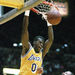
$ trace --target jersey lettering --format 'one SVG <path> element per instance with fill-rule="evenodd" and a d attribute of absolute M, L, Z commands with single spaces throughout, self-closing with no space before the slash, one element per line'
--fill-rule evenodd
<path fill-rule="evenodd" d="M 28 59 L 29 60 L 41 61 L 41 58 L 39 57 L 37 57 L 32 54 Z"/>

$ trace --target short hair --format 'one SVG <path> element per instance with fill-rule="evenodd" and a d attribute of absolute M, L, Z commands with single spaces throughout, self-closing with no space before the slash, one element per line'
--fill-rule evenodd
<path fill-rule="evenodd" d="M 65 73 L 67 73 L 71 75 L 75 75 L 70 71 L 66 71 Z"/>
<path fill-rule="evenodd" d="M 45 38 L 42 36 L 35 36 L 34 41 L 37 41 L 39 37 L 40 38 L 45 42 Z"/>

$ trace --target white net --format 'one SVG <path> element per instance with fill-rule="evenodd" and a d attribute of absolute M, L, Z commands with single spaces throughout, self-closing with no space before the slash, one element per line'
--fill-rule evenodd
<path fill-rule="evenodd" d="M 50 5 L 41 3 L 36 7 L 34 8 L 41 12 L 46 12 L 50 10 Z"/>
<path fill-rule="evenodd" d="M 47 1 L 44 1 L 37 6 L 31 9 L 32 11 L 39 14 L 40 13 L 45 13 L 49 11 L 50 11 L 52 5 L 53 7 L 53 4 L 52 3 Z"/>

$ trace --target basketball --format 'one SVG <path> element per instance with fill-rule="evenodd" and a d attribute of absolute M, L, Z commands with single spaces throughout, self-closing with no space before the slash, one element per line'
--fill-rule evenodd
<path fill-rule="evenodd" d="M 62 17 L 61 19 L 61 14 L 59 13 L 59 9 L 58 11 L 55 7 L 51 7 L 50 11 L 47 12 L 47 18 L 48 22 L 52 24 L 53 25 L 58 25 L 61 21 Z"/>

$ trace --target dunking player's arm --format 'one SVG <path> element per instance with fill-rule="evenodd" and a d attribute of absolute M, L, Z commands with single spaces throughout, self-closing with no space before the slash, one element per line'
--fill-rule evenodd
<path fill-rule="evenodd" d="M 30 11 L 27 11 L 28 13 L 27 13 L 28 15 L 24 15 L 24 19 L 23 18 L 22 37 L 21 36 L 22 46 L 23 48 L 22 48 L 22 56 L 25 55 L 26 52 L 29 50 L 29 43 L 28 42 L 29 42 L 29 34 L 28 33 L 29 14 L 28 14 Z"/>
<path fill-rule="evenodd" d="M 47 21 L 48 31 L 48 38 L 45 43 L 44 46 L 43 55 L 43 59 L 45 55 L 46 55 L 50 48 L 53 42 L 54 37 L 53 32 L 52 24 L 49 24 Z"/>

